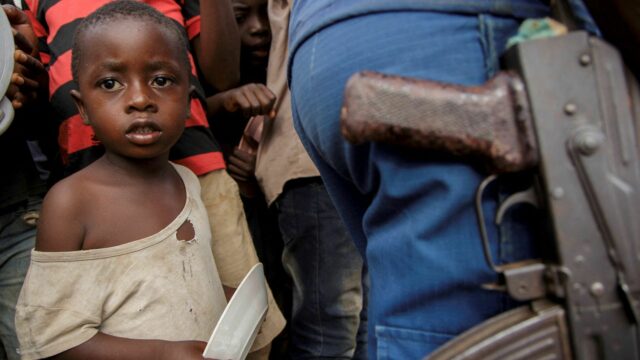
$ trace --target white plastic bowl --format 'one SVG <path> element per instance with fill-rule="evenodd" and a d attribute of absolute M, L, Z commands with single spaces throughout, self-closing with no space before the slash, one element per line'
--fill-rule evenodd
<path fill-rule="evenodd" d="M 203 353 L 203 357 L 224 360 L 244 360 L 256 337 L 266 313 L 268 306 L 267 288 L 262 264 L 258 263 L 252 268 L 239 285 L 220 318 L 213 332 Z"/>

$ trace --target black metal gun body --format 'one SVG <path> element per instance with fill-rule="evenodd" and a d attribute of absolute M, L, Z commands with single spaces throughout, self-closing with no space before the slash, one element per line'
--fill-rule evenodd
<path fill-rule="evenodd" d="M 551 231 L 542 243 L 556 244 L 553 258 L 500 265 L 490 264 L 503 275 L 505 288 L 515 299 L 529 301 L 528 305 L 482 324 L 462 335 L 431 355 L 429 359 L 514 359 L 545 358 L 606 359 L 640 359 L 638 323 L 640 314 L 640 176 L 637 112 L 638 91 L 627 81 L 618 52 L 606 43 L 583 32 L 573 32 L 565 36 L 525 42 L 509 50 L 505 58 L 507 72 L 497 76 L 513 78 L 486 87 L 491 93 L 480 88 L 463 88 L 427 81 L 394 79 L 399 85 L 393 85 L 379 75 L 359 74 L 348 83 L 342 115 L 342 133 L 353 142 L 385 141 L 426 150 L 444 151 L 486 162 L 486 168 L 495 174 L 534 168 L 538 182 L 537 199 L 548 215 Z M 446 127 L 452 120 L 431 115 L 441 113 L 443 104 L 455 104 L 455 122 L 458 126 Z M 506 100 L 489 110 L 489 116 L 478 115 L 478 107 L 488 102 L 483 96 L 493 99 L 501 96 Z M 366 92 L 359 89 L 372 76 L 379 85 L 368 84 Z M 453 103 L 441 93 L 443 88 L 450 93 Z M 504 126 L 506 119 L 514 124 Z"/>

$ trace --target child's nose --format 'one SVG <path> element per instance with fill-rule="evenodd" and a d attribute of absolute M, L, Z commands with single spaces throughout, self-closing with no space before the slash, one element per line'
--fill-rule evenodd
<path fill-rule="evenodd" d="M 127 112 L 138 111 L 153 111 L 157 110 L 157 105 L 151 93 L 151 89 L 145 84 L 138 82 L 133 82 L 129 87 L 129 96 L 127 106 Z"/>
<path fill-rule="evenodd" d="M 267 18 L 263 18 L 259 16 L 253 16 L 250 21 L 249 28 L 251 35 L 256 36 L 266 36 L 270 30 L 270 26 Z"/>

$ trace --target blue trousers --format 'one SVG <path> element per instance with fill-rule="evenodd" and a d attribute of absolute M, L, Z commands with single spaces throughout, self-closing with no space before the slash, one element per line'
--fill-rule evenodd
<path fill-rule="evenodd" d="M 498 58 L 508 37 L 515 33 L 519 24 L 517 19 L 493 16 L 488 14 L 466 15 L 437 12 L 388 12 L 356 17 L 335 24 L 316 33 L 305 41 L 291 59 L 291 90 L 295 125 L 305 147 L 319 169 L 328 191 L 358 248 L 365 256 L 370 276 L 368 353 L 371 359 L 419 359 L 466 329 L 515 305 L 505 294 L 481 289 L 482 284 L 497 281 L 484 259 L 473 206 L 475 190 L 484 175 L 471 165 L 454 159 L 373 143 L 355 146 L 348 144 L 340 135 L 339 117 L 345 83 L 354 72 L 366 70 L 467 85 L 484 83 L 498 68 Z M 514 224 L 515 232 L 489 227 L 493 257 L 499 261 L 528 258 L 532 246 L 526 232 L 518 231 L 521 224 Z M 491 225 L 498 193 L 485 202 L 486 223 Z"/>
<path fill-rule="evenodd" d="M 16 360 L 21 358 L 17 351 L 19 345 L 15 331 L 15 308 L 30 262 L 30 255 L 35 243 L 36 228 L 34 223 L 25 220 L 25 215 L 30 212 L 34 214 L 38 212 L 40 207 L 40 200 L 20 207 L 5 214 L 0 214 L 0 347 L 0 359 Z"/>
<path fill-rule="evenodd" d="M 366 359 L 367 322 L 366 317 L 366 295 L 367 287 L 362 258 L 350 238 L 330 199 L 320 178 L 316 177 L 289 181 L 276 201 L 279 224 L 284 242 L 282 260 L 284 268 L 292 278 L 293 288 L 292 314 L 290 323 L 291 335 L 290 354 L 293 359 Z"/>

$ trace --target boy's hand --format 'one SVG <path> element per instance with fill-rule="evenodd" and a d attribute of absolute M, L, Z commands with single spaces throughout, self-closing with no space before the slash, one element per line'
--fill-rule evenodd
<path fill-rule="evenodd" d="M 44 67 L 40 61 L 20 49 L 14 51 L 14 57 L 15 63 L 10 85 L 6 95 L 12 102 L 14 108 L 19 109 L 25 104 L 38 98 L 38 93 L 46 82 L 47 73 Z"/>
<path fill-rule="evenodd" d="M 6 15 L 12 27 L 16 49 L 14 55 L 15 63 L 10 85 L 7 91 L 7 96 L 12 102 L 13 106 L 17 109 L 23 106 L 27 102 L 36 99 L 39 91 L 46 87 L 48 77 L 45 68 L 42 63 L 38 60 L 37 39 L 30 22 L 26 14 L 16 7 L 11 5 L 2 5 L 2 8 Z"/>
<path fill-rule="evenodd" d="M 14 40 L 18 48 L 33 56 L 37 56 L 37 37 L 27 16 L 22 10 L 12 5 L 2 5 L 2 8 L 6 15 L 13 30 Z"/>
<path fill-rule="evenodd" d="M 225 111 L 231 113 L 240 112 L 247 118 L 252 116 L 261 115 L 268 115 L 272 118 L 275 116 L 273 108 L 275 104 L 276 97 L 265 85 L 257 83 L 250 83 L 227 91 L 221 94 L 222 98 L 222 105 Z"/>
<path fill-rule="evenodd" d="M 244 151 L 237 147 L 235 147 L 232 153 L 229 157 L 229 166 L 228 166 L 231 177 L 238 181 L 242 181 L 246 182 L 252 179 L 254 175 L 256 162 L 256 154 L 254 154 Z"/>
<path fill-rule="evenodd" d="M 237 182 L 239 189 L 241 195 L 248 198 L 252 198 L 255 197 L 259 190 L 255 175 L 256 153 L 248 152 L 237 147 L 235 147 L 228 160 L 228 165 L 229 175 Z"/>

